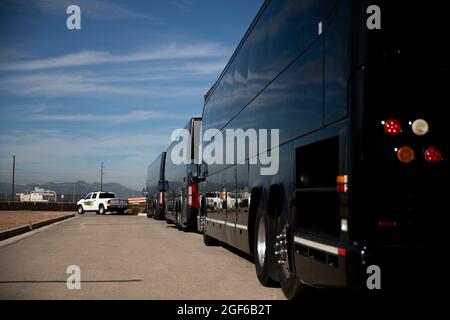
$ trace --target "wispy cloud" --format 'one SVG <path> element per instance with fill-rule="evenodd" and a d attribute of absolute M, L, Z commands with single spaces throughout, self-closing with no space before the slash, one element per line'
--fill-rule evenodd
<path fill-rule="evenodd" d="M 144 51 L 121 55 L 115 55 L 108 52 L 100 51 L 83 51 L 76 53 L 67 54 L 62 56 L 44 59 L 24 60 L 7 63 L 0 63 L 0 71 L 32 71 L 46 69 L 74 67 L 112 63 L 124 63 L 163 60 L 185 59 L 194 58 L 206 58 L 223 57 L 228 56 L 229 52 L 226 48 L 215 43 L 206 43 L 183 45 L 172 43 L 158 48 Z"/>
<path fill-rule="evenodd" d="M 6 46 L 0 44 L 0 60 L 20 59 L 29 57 L 29 53 L 23 50 L 18 49 L 14 47 Z"/>
<path fill-rule="evenodd" d="M 119 78 L 109 77 L 103 78 L 90 74 L 85 74 L 59 73 L 53 74 L 45 73 L 41 74 L 9 76 L 0 79 L 0 94 L 6 95 L 27 96 L 36 96 L 57 97 L 99 95 L 107 96 L 114 95 L 123 95 L 128 96 L 132 95 L 146 97 L 190 97 L 202 94 L 205 88 L 202 86 L 166 84 L 134 86 L 136 85 L 123 85 L 128 81 L 132 81 L 132 77 L 121 83 Z M 114 84 L 115 80 L 119 83 Z"/>
<path fill-rule="evenodd" d="M 100 122 L 102 123 L 109 122 L 113 124 L 119 124 L 143 121 L 155 119 L 167 119 L 171 120 L 178 119 L 186 119 L 190 116 L 170 113 L 164 112 L 148 111 L 142 110 L 136 110 L 128 113 L 122 114 L 109 115 L 95 114 L 62 114 L 39 114 L 33 115 L 29 118 L 30 120 L 43 121 L 82 122 Z"/>
<path fill-rule="evenodd" d="M 135 18 L 149 18 L 151 15 L 139 12 L 129 9 L 129 8 L 110 1 L 98 0 L 79 0 L 75 1 L 69 0 L 17 0 L 13 1 L 8 1 L 16 7 L 18 6 L 22 8 L 35 9 L 45 13 L 58 15 L 65 14 L 67 7 L 72 4 L 80 6 L 84 18 L 99 20 L 119 20 Z"/>

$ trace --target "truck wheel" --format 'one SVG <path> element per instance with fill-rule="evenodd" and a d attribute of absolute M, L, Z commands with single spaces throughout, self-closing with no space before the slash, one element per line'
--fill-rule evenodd
<path fill-rule="evenodd" d="M 80 204 L 77 208 L 78 214 L 80 215 L 84 214 L 84 211 L 82 206 Z"/>
<path fill-rule="evenodd" d="M 258 209 L 256 214 L 254 228 L 254 259 L 256 271 L 257 276 L 260 283 L 264 286 L 272 286 L 274 283 L 270 277 L 269 272 L 270 264 L 273 263 L 271 245 L 271 240 L 272 234 L 269 225 L 268 216 L 263 213 L 262 210 Z"/>
<path fill-rule="evenodd" d="M 103 205 L 101 204 L 100 203 L 99 210 L 100 211 L 98 211 L 100 215 L 104 215 L 105 213 L 105 209 Z"/>

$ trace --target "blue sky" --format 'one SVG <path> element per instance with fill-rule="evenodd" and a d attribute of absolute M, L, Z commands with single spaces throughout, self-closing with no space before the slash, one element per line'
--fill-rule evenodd
<path fill-rule="evenodd" d="M 124 1 L 89 0 L 3 0 L 0 4 L 0 182 L 11 182 L 12 154 L 16 155 L 17 183 L 69 182 L 74 180 L 99 181 L 100 162 L 105 164 L 105 182 L 116 182 L 140 190 L 144 185 L 147 165 L 168 146 L 171 130 L 184 126 L 191 115 L 201 115 L 204 93 L 217 79 L 264 0 L 156 0 Z M 66 25 L 66 7 L 75 3 L 81 7 L 81 30 L 67 30 Z"/>

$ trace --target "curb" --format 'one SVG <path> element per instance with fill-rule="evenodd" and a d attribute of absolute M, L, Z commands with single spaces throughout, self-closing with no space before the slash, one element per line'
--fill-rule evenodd
<path fill-rule="evenodd" d="M 75 214 L 70 214 L 68 215 L 59 217 L 45 220 L 24 226 L 19 227 L 10 229 L 3 231 L 0 232 L 0 241 L 19 235 L 27 232 L 35 230 L 53 223 L 65 220 L 70 218 L 75 217 Z"/>

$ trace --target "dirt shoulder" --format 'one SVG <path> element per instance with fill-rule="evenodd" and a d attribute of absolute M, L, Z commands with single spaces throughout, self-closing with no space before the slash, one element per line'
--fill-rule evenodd
<path fill-rule="evenodd" d="M 75 212 L 61 211 L 0 211 L 0 231 L 4 231 L 10 229 L 32 224 L 37 222 L 69 215 Z"/>

